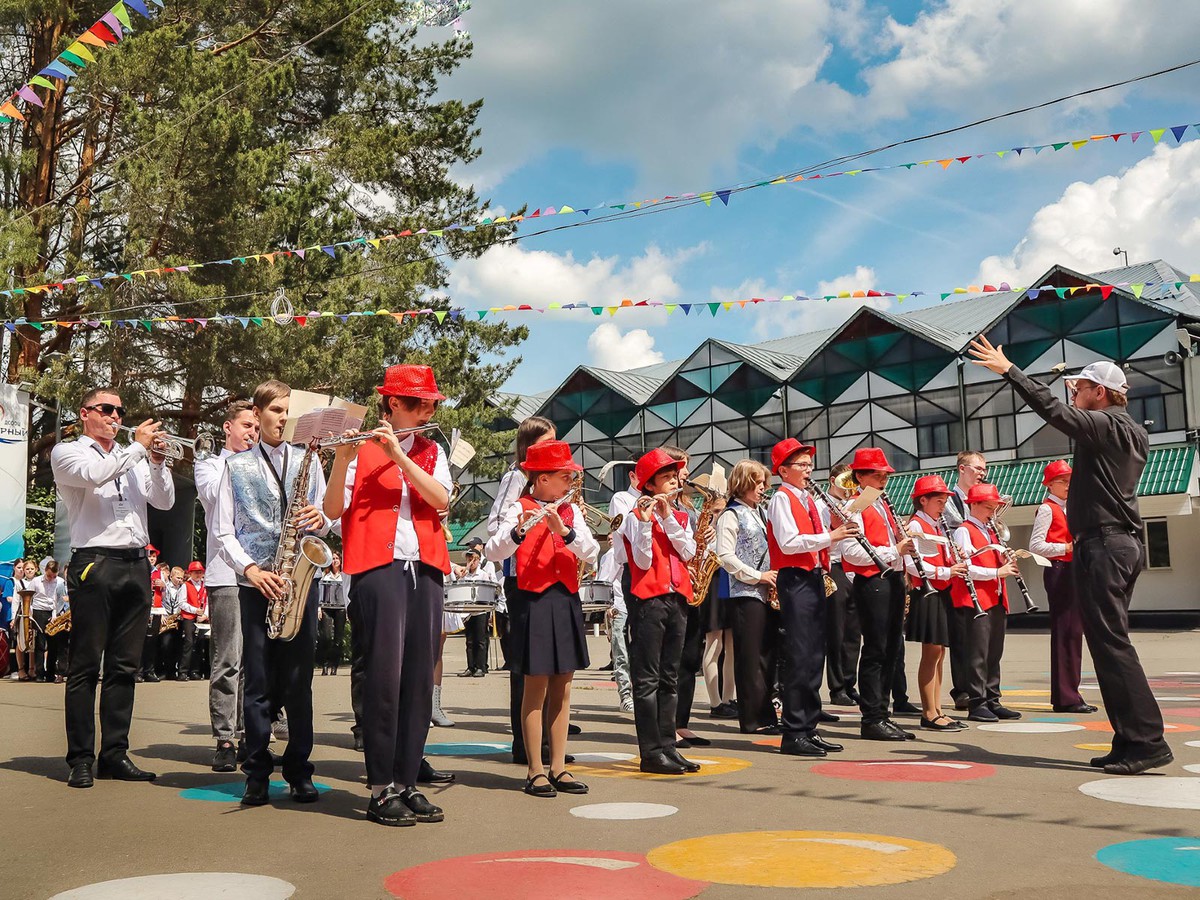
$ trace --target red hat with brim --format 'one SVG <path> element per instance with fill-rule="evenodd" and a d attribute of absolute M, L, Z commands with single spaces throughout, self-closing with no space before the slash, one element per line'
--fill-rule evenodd
<path fill-rule="evenodd" d="M 884 454 L 883 449 L 870 447 L 858 449 L 850 465 L 851 471 L 879 471 L 889 473 L 895 472 L 894 468 L 890 466 Z"/>
<path fill-rule="evenodd" d="M 147 544 L 144 549 L 149 553 L 159 554 L 161 552 L 151 544 Z"/>
<path fill-rule="evenodd" d="M 1064 460 L 1055 460 L 1046 465 L 1043 475 L 1043 486 L 1048 486 L 1052 480 L 1065 476 L 1070 476 L 1072 473 L 1072 467 Z"/>
<path fill-rule="evenodd" d="M 998 503 L 1002 502 L 997 486 L 993 484 L 988 484 L 980 483 L 972 487 L 969 491 L 967 497 L 967 503 L 972 504 L 986 502 L 994 502 Z"/>
<path fill-rule="evenodd" d="M 642 490 L 657 474 L 666 469 L 673 469 L 677 470 L 683 466 L 682 460 L 677 460 L 664 450 L 659 447 L 643 455 L 637 462 L 635 470 L 635 478 L 638 490 Z"/>
<path fill-rule="evenodd" d="M 798 454 L 807 453 L 815 458 L 815 446 L 805 445 L 796 438 L 788 438 L 775 444 L 771 451 L 772 469 L 772 474 L 777 476 L 779 467 L 786 463 L 788 459 Z"/>
<path fill-rule="evenodd" d="M 411 397 L 416 399 L 442 401 L 447 399 L 438 390 L 433 371 L 430 367 L 422 365 L 398 364 L 386 368 L 384 384 L 376 389 L 381 396 Z"/>
<path fill-rule="evenodd" d="M 198 561 L 192 561 L 187 568 L 187 572 L 190 573 L 196 572 L 203 573 L 205 570 L 204 565 Z"/>
<path fill-rule="evenodd" d="M 950 495 L 952 492 L 940 475 L 924 475 L 917 479 L 914 485 L 911 496 L 914 501 L 923 496 L 938 494 Z"/>
<path fill-rule="evenodd" d="M 569 446 L 565 441 L 552 440 L 539 442 L 530 446 L 527 451 L 525 459 L 520 466 L 527 472 L 554 472 L 566 470 L 577 472 L 582 471 L 582 467 L 573 460 Z"/>

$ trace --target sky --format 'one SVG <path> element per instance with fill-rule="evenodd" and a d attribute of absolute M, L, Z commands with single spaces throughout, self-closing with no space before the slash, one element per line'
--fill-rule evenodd
<path fill-rule="evenodd" d="M 476 3 L 464 19 L 475 48 L 473 57 L 443 83 L 444 94 L 482 100 L 480 158 L 456 173 L 499 213 L 567 204 L 577 208 L 740 185 L 1200 58 L 1177 3 L 1164 0 L 942 0 L 938 2 L 850 0 L 507 0 Z M 1114 247 L 1127 249 L 1130 262 L 1162 257 L 1186 272 L 1200 271 L 1200 140 L 1191 129 L 1184 141 L 1094 142 L 1081 149 L 974 159 L 968 163 L 888 171 L 745 191 L 729 200 L 531 237 L 452 264 L 448 295 L 462 307 L 580 302 L 608 306 L 626 297 L 685 304 L 872 288 L 898 294 L 988 283 L 1026 284 L 1057 262 L 1087 272 L 1115 266 Z M 709 337 L 749 343 L 837 325 L 861 300 L 756 305 L 710 317 L 643 309 L 598 317 L 583 311 L 510 315 L 531 328 L 507 390 L 533 394 L 555 387 L 581 363 L 620 370 L 681 358 Z M 1084 137 L 1200 122 L 1198 66 L 873 155 L 851 167 L 893 165 Z M 935 298 L 876 301 L 900 312 Z M 569 220 L 522 223 L 522 235 Z"/>

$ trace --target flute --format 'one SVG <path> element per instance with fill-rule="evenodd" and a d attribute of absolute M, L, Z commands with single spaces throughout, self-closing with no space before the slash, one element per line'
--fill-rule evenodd
<path fill-rule="evenodd" d="M 317 449 L 324 449 L 353 444 L 369 440 L 377 436 L 374 431 L 363 431 L 352 435 L 331 437 L 323 439 L 317 442 Z M 396 429 L 392 431 L 398 438 L 433 430 L 441 430 L 436 423 L 430 422 L 425 425 Z"/>

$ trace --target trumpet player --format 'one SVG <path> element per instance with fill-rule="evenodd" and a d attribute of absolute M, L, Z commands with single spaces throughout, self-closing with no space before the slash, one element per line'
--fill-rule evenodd
<path fill-rule="evenodd" d="M 174 482 L 155 441 L 161 426 L 154 420 L 145 420 L 135 430 L 132 444 L 118 448 L 114 442 L 125 412 L 119 394 L 109 387 L 91 390 L 80 403 L 79 418 L 83 435 L 78 441 L 57 444 L 50 457 L 56 485 L 66 507 L 72 547 L 68 591 L 74 603 L 65 704 L 69 787 L 91 788 L 95 777 L 132 781 L 152 781 L 155 776 L 138 768 L 128 757 L 129 731 L 133 708 L 135 683 L 151 601 L 150 572 L 145 548 L 148 542 L 147 504 L 166 511 L 175 504 Z M 95 747 L 95 696 L 102 665 L 105 673 L 101 690 L 101 747 L 97 758 Z"/>

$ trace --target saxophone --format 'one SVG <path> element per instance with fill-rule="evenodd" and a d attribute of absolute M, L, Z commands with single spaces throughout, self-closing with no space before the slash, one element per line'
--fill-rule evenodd
<path fill-rule="evenodd" d="M 287 591 L 283 596 L 269 602 L 266 620 L 268 638 L 290 641 L 298 634 L 303 623 L 310 587 L 317 570 L 326 568 L 332 564 L 332 552 L 327 544 L 316 536 L 302 534 L 299 522 L 301 511 L 307 506 L 311 467 L 319 446 L 314 439 L 308 446 L 290 490 L 290 500 L 273 561 L 269 569 L 287 583 Z"/>
<path fill-rule="evenodd" d="M 50 636 L 54 636 L 64 631 L 70 632 L 71 626 L 71 612 L 69 609 L 58 616 L 51 618 L 47 623 L 44 630 L 45 635 Z"/>
<path fill-rule="evenodd" d="M 688 605 L 699 606 L 707 598 L 709 587 L 719 565 L 714 547 L 707 544 L 700 536 L 712 525 L 715 515 L 725 504 L 725 495 L 720 492 L 689 481 L 687 485 L 697 490 L 704 496 L 695 531 L 696 537 L 696 551 L 687 566 L 692 583 L 693 595 Z"/>
<path fill-rule="evenodd" d="M 161 617 L 160 627 L 158 633 L 162 634 L 168 631 L 179 629 L 181 618 L 179 613 L 173 613 Z"/>

